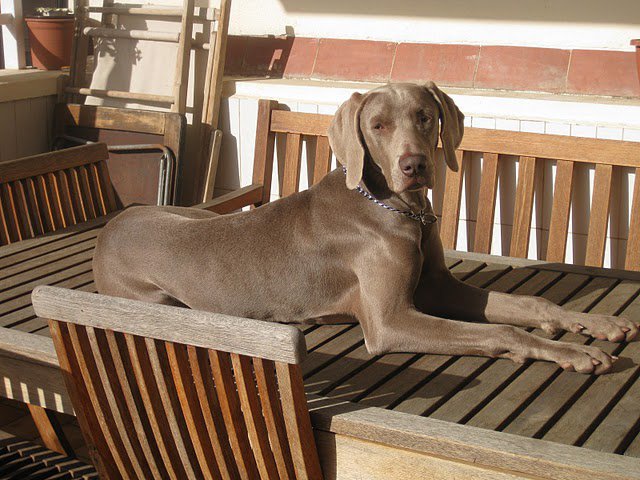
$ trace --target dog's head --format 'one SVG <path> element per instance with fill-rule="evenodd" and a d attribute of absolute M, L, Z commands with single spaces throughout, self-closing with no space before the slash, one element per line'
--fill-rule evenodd
<path fill-rule="evenodd" d="M 365 162 L 369 160 L 381 171 L 390 190 L 396 193 L 434 187 L 434 159 L 439 132 L 447 166 L 457 172 L 458 166 L 455 151 L 462 139 L 464 117 L 450 97 L 444 93 L 431 81 L 424 85 L 408 84 L 389 84 L 364 94 L 354 93 L 351 98 L 340 106 L 329 129 L 329 140 L 336 157 L 347 169 L 346 183 L 349 189 L 355 188 L 362 179 Z"/>

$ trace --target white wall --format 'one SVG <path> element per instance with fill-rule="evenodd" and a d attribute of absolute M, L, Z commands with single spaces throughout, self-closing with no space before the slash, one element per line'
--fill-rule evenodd
<path fill-rule="evenodd" d="M 634 141 L 640 141 L 640 106 L 620 102 L 606 105 L 566 99 L 562 101 L 522 97 L 490 97 L 449 92 L 466 116 L 466 126 Z M 229 82 L 222 104 L 223 145 L 216 186 L 217 195 L 251 184 L 258 102 L 259 98 L 276 99 L 294 111 L 333 114 L 339 105 L 355 90 L 364 91 L 370 86 L 338 84 L 334 87 L 303 84 L 285 80 L 273 81 Z M 624 169 L 614 178 L 611 214 L 605 257 L 605 266 L 622 268 L 628 235 L 629 209 L 635 177 L 632 169 Z M 577 166 L 575 176 L 574 201 L 569 222 L 569 233 L 566 262 L 584 263 L 594 169 L 588 166 Z M 492 254 L 507 255 L 513 221 L 514 197 L 517 178 L 517 160 L 513 158 L 501 161 L 492 248 Z M 555 163 L 540 164 L 530 239 L 529 259 L 543 259 L 546 255 L 543 246 L 548 235 L 555 171 Z M 457 249 L 466 251 L 474 234 L 482 157 L 476 154 L 465 170 Z M 301 174 L 301 190 L 308 187 L 307 172 L 312 172 L 313 149 L 304 145 Z M 441 194 L 432 199 L 436 214 L 441 214 L 445 164 L 440 160 L 436 190 Z M 273 199 L 277 199 L 281 177 L 274 167 Z M 282 144 L 276 144 L 277 163 L 281 169 L 284 160 Z"/>
<path fill-rule="evenodd" d="M 502 45 L 621 50 L 631 51 L 629 40 L 640 37 L 640 2 L 636 0 L 615 0 L 608 2 L 597 0 L 398 0 L 391 1 L 361 0 L 234 0 L 232 7 L 230 33 L 237 35 L 278 35 L 289 33 L 304 37 L 343 38 L 385 40 L 396 42 L 442 43 L 456 43 L 480 45 Z"/>

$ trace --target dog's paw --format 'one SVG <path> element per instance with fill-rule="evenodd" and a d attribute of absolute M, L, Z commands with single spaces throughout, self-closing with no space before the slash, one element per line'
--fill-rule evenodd
<path fill-rule="evenodd" d="M 620 317 L 594 314 L 584 314 L 572 320 L 568 330 L 573 332 L 591 336 L 600 340 L 607 340 L 613 342 L 630 341 L 634 339 L 638 334 L 640 326 L 624 317 Z"/>
<path fill-rule="evenodd" d="M 613 357 L 596 347 L 586 345 L 568 344 L 563 344 L 554 361 L 566 371 L 574 371 L 587 374 L 593 373 L 598 375 L 606 372 L 610 370 L 617 357 Z"/>

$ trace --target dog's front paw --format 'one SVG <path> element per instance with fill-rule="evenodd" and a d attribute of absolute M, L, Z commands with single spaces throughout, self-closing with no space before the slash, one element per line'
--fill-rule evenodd
<path fill-rule="evenodd" d="M 571 320 L 571 324 L 568 329 L 573 332 L 589 335 L 600 340 L 607 340 L 613 342 L 630 341 L 634 339 L 638 334 L 640 326 L 624 317 L 620 317 L 594 314 L 583 314 L 576 318 Z"/>
<path fill-rule="evenodd" d="M 554 356 L 553 360 L 565 370 L 588 374 L 593 373 L 598 375 L 607 372 L 618 358 L 609 355 L 596 347 L 585 345 L 562 343 L 562 346 Z"/>

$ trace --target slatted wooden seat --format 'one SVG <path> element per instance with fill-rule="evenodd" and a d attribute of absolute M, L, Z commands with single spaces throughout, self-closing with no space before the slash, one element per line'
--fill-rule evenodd
<path fill-rule="evenodd" d="M 54 231 L 105 215 L 116 210 L 118 206 L 105 161 L 109 158 L 105 144 L 92 144 L 0 163 L 0 245 L 4 245 Z"/>
<path fill-rule="evenodd" d="M 613 174 L 616 169 L 631 167 L 635 169 L 636 179 L 640 179 L 640 143 L 472 128 L 467 128 L 457 154 L 461 167 L 457 173 L 447 169 L 444 191 L 434 190 L 434 197 L 441 197 L 443 208 L 440 231 L 444 247 L 455 250 L 460 213 L 463 172 L 473 153 L 483 153 L 483 163 L 478 198 L 467 198 L 467 204 L 476 203 L 478 207 L 475 235 L 470 241 L 470 251 L 490 254 L 493 231 L 499 168 L 499 163 L 507 157 L 519 156 L 513 232 L 507 251 L 509 256 L 527 258 L 533 210 L 534 193 L 539 162 L 555 162 L 557 170 L 553 199 L 549 237 L 544 260 L 564 263 L 567 241 L 569 216 L 576 164 L 595 164 L 595 177 L 589 223 L 585 264 L 589 266 L 602 266 L 609 218 Z M 330 169 L 331 153 L 326 134 L 333 116 L 283 111 L 276 101 L 260 100 L 256 138 L 253 184 L 208 203 L 203 207 L 224 213 L 231 209 L 250 204 L 257 206 L 269 200 L 272 189 L 271 183 L 276 135 L 284 136 L 285 157 L 280 195 L 285 196 L 298 191 L 300 182 L 302 139 L 313 140 L 315 144 L 315 159 L 309 169 L 309 185 L 317 184 Z M 640 270 L 640 181 L 635 181 L 625 264 L 625 269 Z"/>
<path fill-rule="evenodd" d="M 94 462 L 102 478 L 215 478 L 316 479 L 322 477 L 308 413 L 299 364 L 306 354 L 304 335 L 295 327 L 159 305 L 149 304 L 53 287 L 39 287 L 33 291 L 33 304 L 38 316 L 48 319 L 57 354 L 80 426 L 91 451 L 96 452 Z"/>

